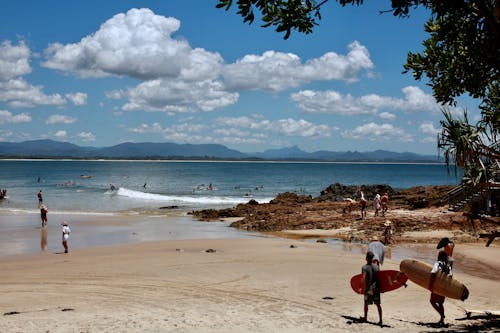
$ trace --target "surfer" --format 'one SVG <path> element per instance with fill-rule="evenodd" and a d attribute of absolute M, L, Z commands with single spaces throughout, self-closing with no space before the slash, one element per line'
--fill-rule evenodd
<path fill-rule="evenodd" d="M 453 254 L 454 246 L 455 246 L 454 242 L 447 237 L 443 237 L 439 242 L 436 248 L 439 249 L 443 249 L 446 253 L 448 257 L 448 263 L 449 263 L 452 268 L 454 259 L 453 258 Z"/>
<path fill-rule="evenodd" d="M 40 205 L 40 209 L 41 219 L 42 227 L 45 227 L 47 224 L 48 219 L 47 218 L 48 208 L 43 204 Z"/>
<path fill-rule="evenodd" d="M 379 316 L 379 320 L 378 324 L 382 326 L 382 312 L 380 292 L 379 283 L 378 284 L 377 274 L 379 270 L 378 266 L 372 263 L 374 256 L 373 252 L 368 251 L 366 255 L 366 264 L 362 268 L 362 274 L 365 281 L 364 304 L 364 314 L 363 321 L 367 322 L 368 309 L 368 305 L 375 304 L 377 307 Z"/>
<path fill-rule="evenodd" d="M 65 221 L 61 224 L 62 226 L 62 245 L 63 245 L 65 250 L 64 253 L 68 253 L 68 243 L 69 235 L 71 231 L 67 221 Z"/>
<path fill-rule="evenodd" d="M 436 277 L 436 273 L 440 270 L 447 274 L 451 279 L 452 275 L 452 269 L 448 262 L 448 256 L 445 250 L 441 250 L 438 254 L 437 262 L 434 265 L 430 273 L 431 273 L 429 284 L 429 290 L 431 290 L 430 302 L 432 306 L 440 315 L 440 319 L 438 323 L 440 325 L 444 325 L 444 320 L 445 316 L 444 311 L 444 306 L 445 296 L 440 295 L 433 292 L 432 291 L 433 284 Z"/>
<path fill-rule="evenodd" d="M 115 191 L 116 189 L 115 185 L 114 184 L 110 184 L 110 189 L 111 191 Z"/>

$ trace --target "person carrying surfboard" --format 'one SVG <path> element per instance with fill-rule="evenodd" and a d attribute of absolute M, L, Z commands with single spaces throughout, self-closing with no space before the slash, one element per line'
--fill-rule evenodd
<path fill-rule="evenodd" d="M 431 290 L 430 302 L 433 307 L 440 315 L 439 325 L 444 325 L 445 312 L 444 307 L 445 296 L 440 295 L 432 292 L 435 278 L 438 271 L 442 271 L 446 274 L 451 278 L 452 276 L 452 268 L 448 261 L 448 255 L 445 250 L 441 250 L 438 254 L 437 262 L 434 265 L 431 271 L 431 276 L 429 282 L 429 290 Z"/>
<path fill-rule="evenodd" d="M 454 246 L 455 246 L 454 242 L 447 237 L 445 237 L 441 239 L 437 245 L 436 249 L 443 249 L 446 253 L 448 257 L 448 261 L 451 267 L 453 267 L 453 263 L 454 259 L 453 258 L 453 254 Z"/>
<path fill-rule="evenodd" d="M 366 255 L 366 264 L 362 268 L 362 274 L 365 281 L 364 304 L 364 317 L 362 318 L 366 323 L 368 312 L 368 306 L 374 303 L 377 307 L 379 316 L 379 320 L 378 324 L 382 326 L 382 312 L 380 290 L 377 275 L 379 271 L 379 267 L 372 263 L 374 256 L 373 252 L 368 251 Z"/>

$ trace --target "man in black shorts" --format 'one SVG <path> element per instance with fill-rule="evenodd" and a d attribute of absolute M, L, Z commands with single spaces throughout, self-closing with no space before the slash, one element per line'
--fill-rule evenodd
<path fill-rule="evenodd" d="M 368 251 L 366 255 L 366 264 L 362 268 L 362 273 L 365 280 L 364 307 L 364 321 L 367 321 L 368 309 L 368 305 L 375 304 L 377 307 L 379 316 L 379 320 L 378 324 L 382 326 L 382 313 L 380 291 L 377 275 L 379 268 L 378 266 L 372 263 L 374 256 L 373 252 Z"/>

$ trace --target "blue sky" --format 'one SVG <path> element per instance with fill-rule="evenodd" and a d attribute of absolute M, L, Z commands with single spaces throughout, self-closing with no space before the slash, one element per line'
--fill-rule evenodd
<path fill-rule="evenodd" d="M 261 28 L 258 21 L 248 26 L 234 13 L 215 8 L 216 0 L 153 1 L 143 0 L 72 1 L 62 0 L 36 1 L 4 1 L 0 13 L 0 140 L 15 142 L 38 139 L 50 139 L 100 147 L 126 142 L 218 143 L 247 153 L 297 145 L 304 151 L 369 151 L 377 149 L 428 154 L 437 154 L 436 139 L 441 113 L 425 81 L 416 82 L 410 74 L 402 74 L 407 52 L 421 50 L 421 43 L 426 37 L 422 27 L 427 17 L 423 11 L 416 12 L 408 19 L 399 19 L 379 11 L 388 9 L 389 1 L 379 1 L 353 8 L 341 8 L 332 0 L 324 7 L 320 24 L 310 36 L 294 33 L 286 40 L 272 29 Z M 477 115 L 477 102 L 464 97 L 456 107 L 467 107 L 473 118 Z"/>

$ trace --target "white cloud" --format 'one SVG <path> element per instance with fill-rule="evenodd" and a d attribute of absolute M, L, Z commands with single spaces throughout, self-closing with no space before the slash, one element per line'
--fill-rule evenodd
<path fill-rule="evenodd" d="M 58 130 L 58 131 L 54 133 L 54 137 L 56 137 L 58 139 L 65 139 L 67 136 L 67 132 L 64 130 Z"/>
<path fill-rule="evenodd" d="M 0 46 L 0 102 L 4 102 L 13 107 L 33 107 L 37 105 L 63 105 L 68 102 L 59 94 L 46 95 L 43 91 L 43 86 L 34 86 L 27 82 L 22 76 L 31 73 L 32 70 L 29 64 L 29 60 L 31 56 L 31 51 L 22 41 L 18 45 L 14 45 L 9 41 L 4 41 Z"/>
<path fill-rule="evenodd" d="M 130 111 L 138 110 L 149 111 L 158 111 L 170 113 L 177 113 L 203 111 L 203 112 L 212 111 L 236 103 L 239 97 L 239 93 L 232 93 L 225 91 L 224 85 L 221 82 L 208 80 L 195 82 L 188 82 L 176 80 L 162 80 L 158 79 L 144 82 L 126 92 L 129 101 L 123 106 L 123 110 Z"/>
<path fill-rule="evenodd" d="M 49 68 L 78 73 L 81 77 L 100 77 L 112 75 L 133 77 L 146 80 L 160 78 L 174 78 L 181 77 L 191 80 L 213 78 L 218 72 L 217 68 L 222 62 L 221 56 L 217 53 L 211 53 L 201 49 L 192 49 L 187 41 L 172 38 L 172 34 L 180 28 L 180 21 L 175 18 L 157 15 L 149 9 L 145 8 L 139 9 L 134 8 L 125 13 L 117 14 L 102 24 L 97 32 L 82 39 L 77 43 L 63 45 L 59 43 L 51 44 L 46 51 L 46 61 L 42 64 Z"/>
<path fill-rule="evenodd" d="M 32 118 L 29 114 L 23 113 L 15 115 L 8 111 L 4 110 L 0 110 L 0 124 L 9 123 L 22 123 L 31 122 Z"/>
<path fill-rule="evenodd" d="M 77 92 L 79 93 L 67 94 L 64 96 L 75 105 L 79 106 L 80 105 L 85 105 L 87 102 L 87 94 L 85 93 Z"/>
<path fill-rule="evenodd" d="M 69 124 L 74 123 L 78 120 L 76 118 L 64 115 L 60 115 L 56 114 L 48 117 L 46 121 L 46 124 L 56 124 L 60 123 Z"/>
<path fill-rule="evenodd" d="M 372 122 L 358 127 L 350 131 L 345 131 L 341 133 L 344 138 L 350 138 L 358 140 L 379 141 L 409 142 L 413 142 L 413 137 L 402 129 L 396 127 L 390 124 L 377 124 Z"/>
<path fill-rule="evenodd" d="M 349 45 L 350 52 L 346 55 L 340 55 L 331 51 L 318 58 L 312 59 L 302 63 L 299 57 L 295 54 L 272 51 L 267 51 L 260 55 L 247 55 L 234 63 L 225 66 L 223 70 L 224 81 L 229 88 L 235 90 L 262 90 L 281 91 L 308 82 L 320 80 L 341 80 L 350 82 L 355 81 L 362 70 L 368 70 L 374 67 L 367 48 L 356 41 Z"/>
<path fill-rule="evenodd" d="M 432 95 L 427 94 L 418 87 L 413 86 L 409 86 L 402 89 L 404 97 L 400 98 L 381 96 L 374 94 L 365 95 L 358 98 L 353 97 L 349 94 L 343 95 L 333 90 L 321 91 L 304 90 L 291 94 L 291 98 L 297 105 L 301 109 L 306 112 L 315 113 L 329 113 L 343 115 L 370 114 L 374 114 L 378 112 L 382 109 L 388 109 L 399 110 L 407 112 L 426 112 L 435 113 L 439 112 L 441 106 L 436 101 Z M 384 116 L 391 116 L 385 112 Z"/>
<path fill-rule="evenodd" d="M 90 132 L 85 132 L 83 131 L 79 133 L 78 132 L 77 137 L 79 137 L 83 141 L 88 142 L 95 141 L 96 139 L 95 135 Z"/>
<path fill-rule="evenodd" d="M 21 41 L 18 46 L 12 45 L 11 41 L 6 40 L 0 44 L 0 81 L 7 81 L 14 78 L 28 74 L 31 72 L 31 67 L 29 63 L 29 58 L 31 53 L 29 48 Z"/>
<path fill-rule="evenodd" d="M 437 134 L 440 130 L 434 127 L 433 123 L 431 122 L 423 122 L 419 127 L 420 132 L 424 133 L 425 134 L 437 135 Z"/>
<path fill-rule="evenodd" d="M 263 130 L 276 133 L 287 136 L 310 137 L 327 137 L 331 135 L 332 129 L 327 125 L 318 125 L 302 119 L 297 120 L 289 118 L 272 121 L 258 117 L 251 117 L 244 116 L 240 117 L 219 117 L 216 122 L 220 125 L 224 125 L 257 130 Z"/>
<path fill-rule="evenodd" d="M 396 116 L 394 114 L 387 112 L 383 112 L 379 114 L 379 117 L 384 120 L 391 121 L 396 119 Z"/>

